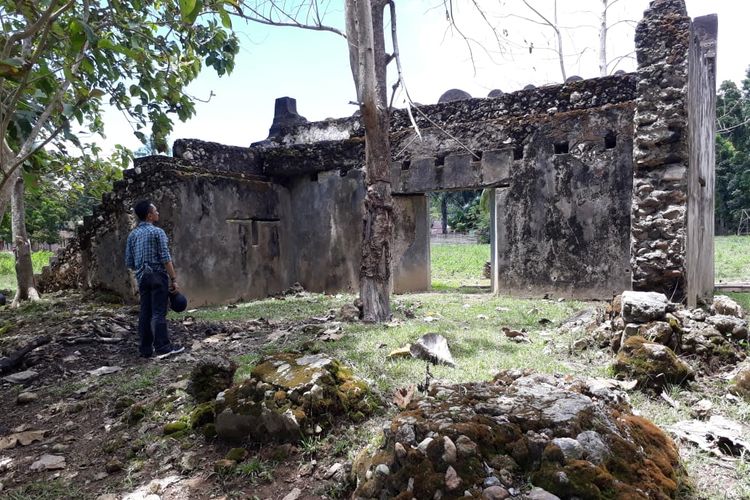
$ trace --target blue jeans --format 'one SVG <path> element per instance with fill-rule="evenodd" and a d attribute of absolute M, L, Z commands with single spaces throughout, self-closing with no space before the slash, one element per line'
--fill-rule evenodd
<path fill-rule="evenodd" d="M 141 355 L 148 357 L 152 355 L 154 350 L 158 353 L 169 348 L 170 342 L 168 335 L 166 318 L 169 288 L 167 272 L 161 271 L 151 271 L 143 274 L 139 283 L 140 305 L 139 321 L 138 325 L 140 341 L 139 348 Z"/>

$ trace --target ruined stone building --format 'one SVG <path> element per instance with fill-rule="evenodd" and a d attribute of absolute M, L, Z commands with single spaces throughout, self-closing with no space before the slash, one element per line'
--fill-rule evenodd
<path fill-rule="evenodd" d="M 714 120 L 716 16 L 689 18 L 683 0 L 654 0 L 636 29 L 638 68 L 634 73 L 578 81 L 421 107 L 417 119 L 423 138 L 418 140 L 405 111 L 394 111 L 391 118 L 392 172 L 396 227 L 393 252 L 394 292 L 428 290 L 431 283 L 427 192 L 492 188 L 492 263 L 494 292 L 514 295 L 607 298 L 626 289 L 655 290 L 693 304 L 713 293 Z M 194 305 L 225 303 L 269 296 L 299 282 L 306 290 L 332 292 L 357 289 L 362 232 L 364 185 L 364 132 L 357 117 L 309 123 L 297 114 L 293 99 L 278 99 L 270 138 L 247 148 L 191 140 L 177 140 L 173 157 L 150 157 L 138 160 L 79 229 L 76 240 L 59 255 L 41 277 L 42 288 L 81 287 L 105 288 L 129 298 L 135 293 L 123 263 L 124 243 L 133 222 L 131 207 L 134 200 L 149 196 L 159 207 L 184 290 Z"/>

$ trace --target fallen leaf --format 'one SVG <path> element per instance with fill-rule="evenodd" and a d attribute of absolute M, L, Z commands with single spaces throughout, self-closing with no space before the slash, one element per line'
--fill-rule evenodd
<path fill-rule="evenodd" d="M 508 339 L 514 342 L 521 343 L 531 343 L 531 340 L 525 332 L 516 330 L 512 330 L 506 327 L 502 327 L 502 331 Z"/>
<path fill-rule="evenodd" d="M 387 355 L 386 359 L 397 359 L 410 358 L 412 357 L 411 350 L 411 344 L 407 344 L 406 346 L 396 349 L 392 351 Z"/>
<path fill-rule="evenodd" d="M 403 388 L 398 388 L 394 393 L 393 401 L 400 409 L 404 409 L 408 406 L 412 399 L 415 391 L 415 387 L 413 384 Z"/>

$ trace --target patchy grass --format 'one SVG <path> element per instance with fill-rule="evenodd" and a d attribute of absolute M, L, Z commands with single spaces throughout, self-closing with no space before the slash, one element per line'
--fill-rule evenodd
<path fill-rule="evenodd" d="M 742 236 L 719 236 L 715 237 L 715 278 L 717 282 L 727 282 L 750 281 L 750 235 Z"/>
<path fill-rule="evenodd" d="M 742 306 L 747 316 L 750 312 L 750 293 L 737 293 L 733 292 L 731 293 L 724 293 Z"/>
<path fill-rule="evenodd" d="M 343 304 L 353 302 L 354 297 L 340 294 L 335 296 L 305 293 L 298 296 L 272 298 L 222 307 L 200 309 L 189 314 L 199 319 L 220 321 L 227 320 L 243 320 L 263 318 L 268 320 L 281 321 L 297 321 L 316 316 L 324 316 L 332 310 L 338 310 Z"/>
<path fill-rule="evenodd" d="M 274 473 L 275 463 L 260 459 L 256 457 L 240 464 L 236 467 L 234 472 L 236 474 L 254 485 L 260 483 L 268 483 L 273 482 L 274 478 L 273 471 Z"/>
<path fill-rule="evenodd" d="M 490 280 L 483 277 L 483 271 L 485 262 L 490 260 L 490 244 L 440 244 L 431 246 L 431 279 L 432 289 L 436 291 L 454 291 L 462 287 L 490 286 Z"/>
<path fill-rule="evenodd" d="M 51 500 L 65 498 L 86 498 L 82 491 L 76 486 L 60 479 L 48 481 L 38 481 L 27 484 L 13 491 L 5 492 L 2 497 L 7 500 Z"/>
<path fill-rule="evenodd" d="M 10 252 L 0 252 L 0 290 L 7 290 L 15 292 L 16 288 L 15 260 L 14 255 Z M 40 273 L 43 267 L 47 265 L 54 252 L 44 251 L 40 251 L 32 253 L 32 261 L 34 273 Z"/>

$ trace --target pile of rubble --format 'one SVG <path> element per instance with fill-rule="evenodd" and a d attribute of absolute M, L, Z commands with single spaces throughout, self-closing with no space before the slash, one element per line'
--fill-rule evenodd
<path fill-rule="evenodd" d="M 651 292 L 637 292 L 627 291 L 613 301 L 608 312 L 609 320 L 595 314 L 590 315 L 581 327 L 585 335 L 585 340 L 576 343 L 576 348 L 581 349 L 595 347 L 612 349 L 617 355 L 613 368 L 618 377 L 637 379 L 640 387 L 658 391 L 668 384 L 681 384 L 694 379 L 696 375 L 710 374 L 721 368 L 733 366 L 745 359 L 748 337 L 748 326 L 742 308 L 728 297 L 718 295 L 709 309 L 688 309 L 681 305 L 670 302 L 663 294 Z"/>
<path fill-rule="evenodd" d="M 624 395 L 616 388 L 596 380 L 582 380 L 512 371 L 500 372 L 492 383 L 474 383 L 449 386 L 433 384 L 425 397 L 413 402 L 391 422 L 382 449 L 361 452 L 353 466 L 358 485 L 353 498 L 454 498 L 465 497 L 501 499 L 524 494 L 529 498 L 629 498 L 674 498 L 682 474 L 674 442 L 659 429 L 643 418 L 633 415 Z M 537 487 L 529 492 L 528 479 Z"/>

